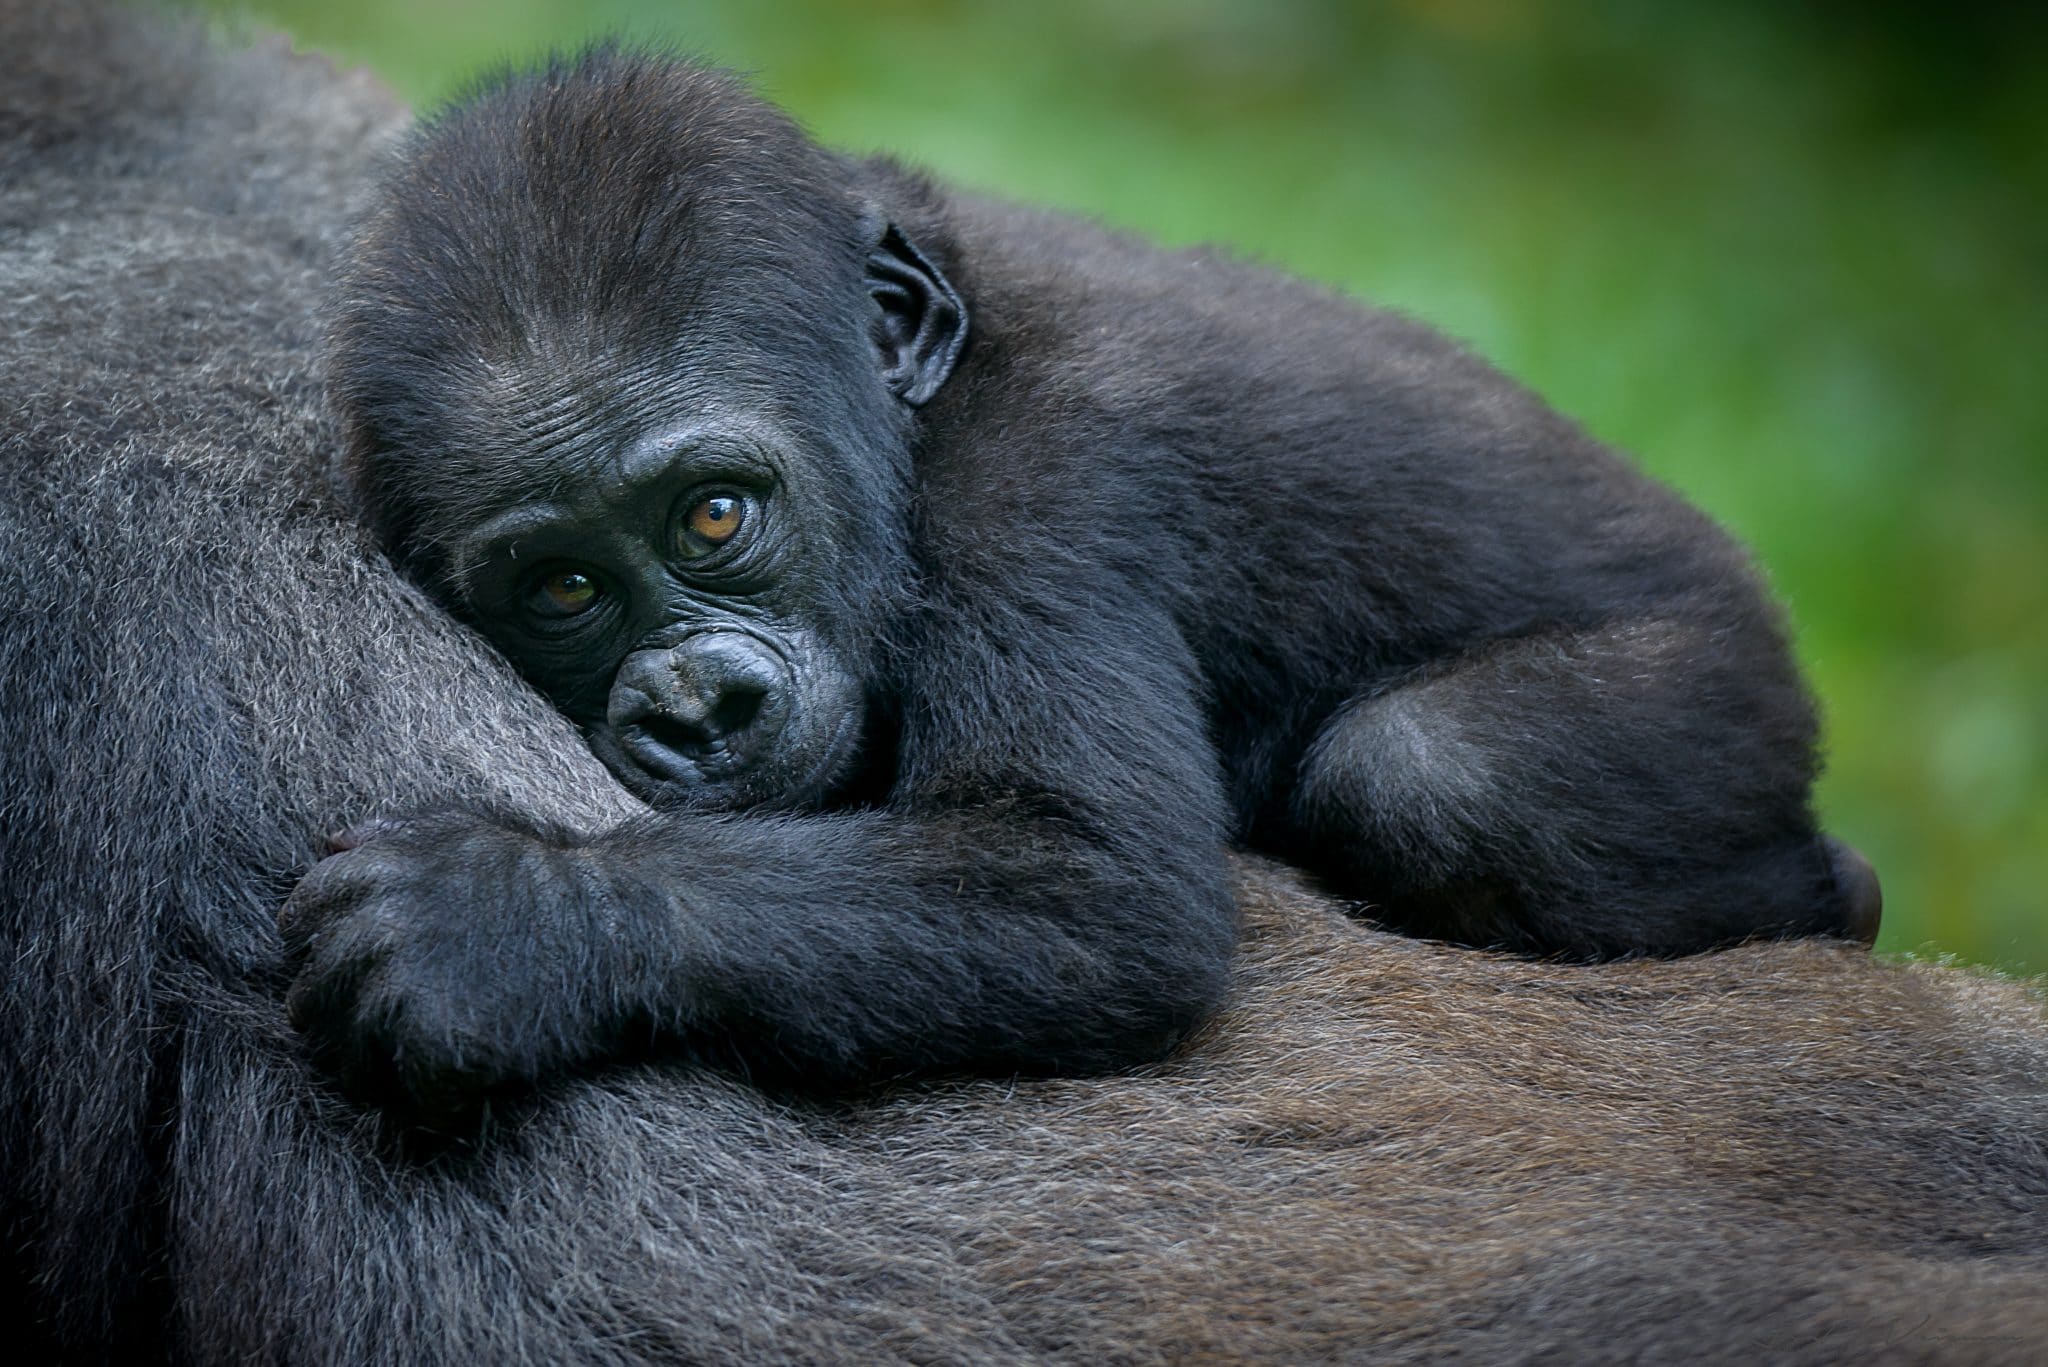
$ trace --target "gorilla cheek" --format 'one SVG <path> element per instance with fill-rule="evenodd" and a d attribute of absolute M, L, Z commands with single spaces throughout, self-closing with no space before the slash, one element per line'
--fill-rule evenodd
<path fill-rule="evenodd" d="M 799 702 L 784 751 L 788 764 L 783 776 L 789 805 L 799 805 L 819 798 L 843 782 L 852 771 L 864 735 L 864 691 L 859 678 L 842 666 L 838 657 L 820 647 L 814 638 L 804 637 L 799 643 L 806 648 L 796 655 Z"/>

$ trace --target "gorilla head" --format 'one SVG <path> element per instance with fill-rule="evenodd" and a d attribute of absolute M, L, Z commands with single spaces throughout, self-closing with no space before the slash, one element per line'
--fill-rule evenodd
<path fill-rule="evenodd" d="M 833 787 L 858 751 L 875 624 L 908 584 L 909 414 L 948 378 L 966 338 L 965 308 L 943 273 L 858 193 L 847 167 L 719 73 L 598 53 L 515 80 L 424 128 L 363 233 L 338 297 L 336 397 L 353 433 L 350 467 L 389 543 L 586 729 L 598 754 L 646 799 L 719 807 L 801 802 Z M 523 110 L 512 145 L 504 137 L 507 109 Z"/>

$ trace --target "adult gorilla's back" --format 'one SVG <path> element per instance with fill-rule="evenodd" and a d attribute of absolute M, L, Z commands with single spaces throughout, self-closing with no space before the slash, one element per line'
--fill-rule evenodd
<path fill-rule="evenodd" d="M 123 12 L 0 0 L 0 738 L 0 965 L 0 1305 L 52 1352 L 246 1359 L 1138 1360 L 1235 1357 L 1616 1356 L 2029 1359 L 2048 1337 L 2047 1026 L 2021 989 L 1954 971 L 1887 968 L 1824 944 L 1765 946 L 1678 963 L 1549 968 L 1365 932 L 1273 871 L 1246 871 L 1248 943 L 1232 1007 L 1181 1061 L 1130 1079 L 932 1085 L 863 1107 L 811 1110 L 683 1069 L 622 1070 L 543 1098 L 474 1148 L 426 1162 L 380 1154 L 371 1121 L 325 1094 L 284 1022 L 274 910 L 327 831 L 365 814 L 458 797 L 582 825 L 630 806 L 551 711 L 394 577 L 324 490 L 311 317 L 320 273 L 367 150 L 398 116 L 372 87 L 272 49 L 222 59 Z"/>

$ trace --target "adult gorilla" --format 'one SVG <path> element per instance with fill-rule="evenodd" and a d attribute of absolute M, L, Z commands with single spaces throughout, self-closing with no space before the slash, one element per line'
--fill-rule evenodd
<path fill-rule="evenodd" d="M 372 88 L 271 49 L 214 58 L 188 34 L 95 6 L 0 0 L 0 573 L 0 966 L 0 1306 L 23 1356 L 217 1361 L 1101 1361 L 1487 1358 L 2029 1361 L 2048 1338 L 2047 1026 L 2024 991 L 1963 973 L 1881 968 L 1854 951 L 1808 943 L 1598 969 L 1534 965 L 1376 936 L 1268 873 L 1245 884 L 1251 938 L 1226 1015 L 1183 1060 L 1135 1079 L 939 1086 L 840 1111 L 782 1106 L 719 1076 L 643 1067 L 561 1086 L 474 1146 L 421 1162 L 377 1148 L 375 1125 L 327 1092 L 285 1021 L 276 908 L 334 823 L 362 810 L 470 798 L 575 826 L 634 810 L 555 714 L 393 576 L 324 493 L 312 306 L 348 186 L 396 113 Z"/>

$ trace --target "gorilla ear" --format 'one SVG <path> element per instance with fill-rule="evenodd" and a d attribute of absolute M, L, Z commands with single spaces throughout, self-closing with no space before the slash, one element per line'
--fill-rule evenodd
<path fill-rule="evenodd" d="M 892 223 L 869 255 L 866 276 L 869 292 L 877 307 L 871 330 L 882 360 L 884 380 L 895 395 L 914 408 L 930 401 L 952 371 L 966 340 L 967 316 L 961 298 L 937 268 Z"/>

